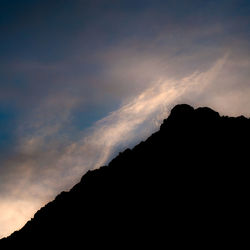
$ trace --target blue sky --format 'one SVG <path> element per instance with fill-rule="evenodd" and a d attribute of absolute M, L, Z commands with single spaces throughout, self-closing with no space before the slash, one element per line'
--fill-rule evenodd
<path fill-rule="evenodd" d="M 89 169 L 95 168 L 106 163 L 119 151 L 144 139 L 159 127 L 161 122 L 175 104 L 184 102 L 196 106 L 209 106 L 226 115 L 241 115 L 250 116 L 250 43 L 250 3 L 246 0 L 208 1 L 108 0 L 42 0 L 0 0 L 0 191 L 0 238 L 19 228 L 44 204 L 55 197 L 58 192 L 69 189 Z"/>

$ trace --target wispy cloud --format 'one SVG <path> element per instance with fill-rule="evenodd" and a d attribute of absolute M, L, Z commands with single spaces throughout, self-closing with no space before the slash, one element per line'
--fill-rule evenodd
<path fill-rule="evenodd" d="M 97 168 L 107 163 L 110 159 L 117 151 L 122 150 L 129 145 L 133 145 L 143 138 L 145 138 L 151 133 L 158 128 L 161 121 L 166 117 L 168 112 L 171 107 L 187 97 L 194 99 L 202 93 L 213 81 L 221 71 L 228 57 L 224 57 L 216 62 L 210 69 L 204 72 L 195 72 L 177 81 L 173 79 L 159 79 L 148 88 L 128 102 L 123 104 L 118 110 L 112 112 L 104 118 L 98 121 L 82 135 L 78 134 L 81 138 L 72 142 L 67 141 L 64 146 L 56 141 L 58 131 L 62 125 L 70 116 L 70 110 L 73 102 L 69 102 L 68 109 L 64 106 L 64 111 L 62 116 L 57 117 L 53 123 L 46 123 L 46 115 L 41 120 L 37 119 L 32 125 L 34 131 L 29 136 L 21 137 L 19 143 L 19 154 L 5 163 L 7 168 L 13 170 L 6 174 L 8 183 L 4 183 L 4 187 L 8 195 L 0 200 L 2 208 L 0 218 L 1 225 L 4 225 L 1 230 L 1 235 L 6 235 L 24 224 L 42 204 L 53 198 L 59 191 L 70 188 L 74 182 L 76 182 L 87 170 Z M 53 144 L 48 143 L 48 137 L 54 138 Z M 51 120 L 51 115 L 48 115 L 48 120 Z"/>

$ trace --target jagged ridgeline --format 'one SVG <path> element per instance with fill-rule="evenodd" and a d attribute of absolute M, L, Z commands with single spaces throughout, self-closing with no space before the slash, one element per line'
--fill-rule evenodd
<path fill-rule="evenodd" d="M 207 247 L 221 247 L 230 246 L 239 247 L 247 242 L 248 233 L 249 167 L 250 120 L 242 116 L 234 118 L 221 116 L 216 112 L 208 108 L 201 108 L 195 109 L 188 105 L 177 105 L 172 110 L 169 116 L 163 123 L 158 131 L 132 149 L 128 149 L 121 153 L 107 165 L 97 170 L 87 172 L 82 178 L 80 182 L 68 192 L 63 192 L 57 196 L 55 200 L 49 203 L 38 211 L 33 218 L 19 231 L 0 241 L 0 249 L 35 249 L 42 246 L 46 249 L 56 249 L 67 246 L 71 249 L 80 249 L 107 248 L 120 249 L 124 247 L 137 249 L 147 247 L 157 249 L 164 247 L 176 248 L 183 247 L 196 247 L 200 249 Z"/>

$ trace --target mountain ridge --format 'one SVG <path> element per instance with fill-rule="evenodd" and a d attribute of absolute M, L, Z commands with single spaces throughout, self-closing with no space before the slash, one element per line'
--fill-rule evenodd
<path fill-rule="evenodd" d="M 62 192 L 52 201 L 36 212 L 33 218 L 20 230 L 1 240 L 0 245 L 9 246 L 24 246 L 29 248 L 35 244 L 63 246 L 68 245 L 78 245 L 83 241 L 86 246 L 91 245 L 92 247 L 107 246 L 113 247 L 117 244 L 145 246 L 151 245 L 155 247 L 160 243 L 183 245 L 198 243 L 208 245 L 220 239 L 225 243 L 226 238 L 232 246 L 232 231 L 237 238 L 247 233 L 239 229 L 237 233 L 232 227 L 243 227 L 238 220 L 246 215 L 246 200 L 248 193 L 248 168 L 246 164 L 248 149 L 245 145 L 250 140 L 250 119 L 241 116 L 235 118 L 224 116 L 220 116 L 218 112 L 206 107 L 196 109 L 186 104 L 174 106 L 168 118 L 164 120 L 159 130 L 148 138 L 131 149 L 127 149 L 114 158 L 108 165 L 95 170 L 88 171 L 76 185 L 68 192 Z M 159 228 L 165 227 L 165 231 Z"/>

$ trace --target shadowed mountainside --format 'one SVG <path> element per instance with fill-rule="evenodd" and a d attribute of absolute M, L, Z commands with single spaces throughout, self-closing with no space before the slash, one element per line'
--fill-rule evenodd
<path fill-rule="evenodd" d="M 248 171 L 249 165 L 250 120 L 242 116 L 235 118 L 221 116 L 216 112 L 208 108 L 201 108 L 195 109 L 188 105 L 182 104 L 174 107 L 169 116 L 163 123 L 158 131 L 132 149 L 128 149 L 121 153 L 107 165 L 97 170 L 87 172 L 82 178 L 80 182 L 68 192 L 62 192 L 55 200 L 39 210 L 32 219 L 20 230 L 7 238 L 0 240 L 0 249 L 9 249 L 13 247 L 30 248 L 42 246 L 57 249 L 63 246 L 72 246 L 78 249 L 101 247 L 106 247 L 119 249 L 123 247 L 166 247 L 177 248 L 181 246 L 203 247 L 214 246 L 239 246 L 245 242 L 248 237 L 246 227 L 248 223 L 249 175 Z"/>

